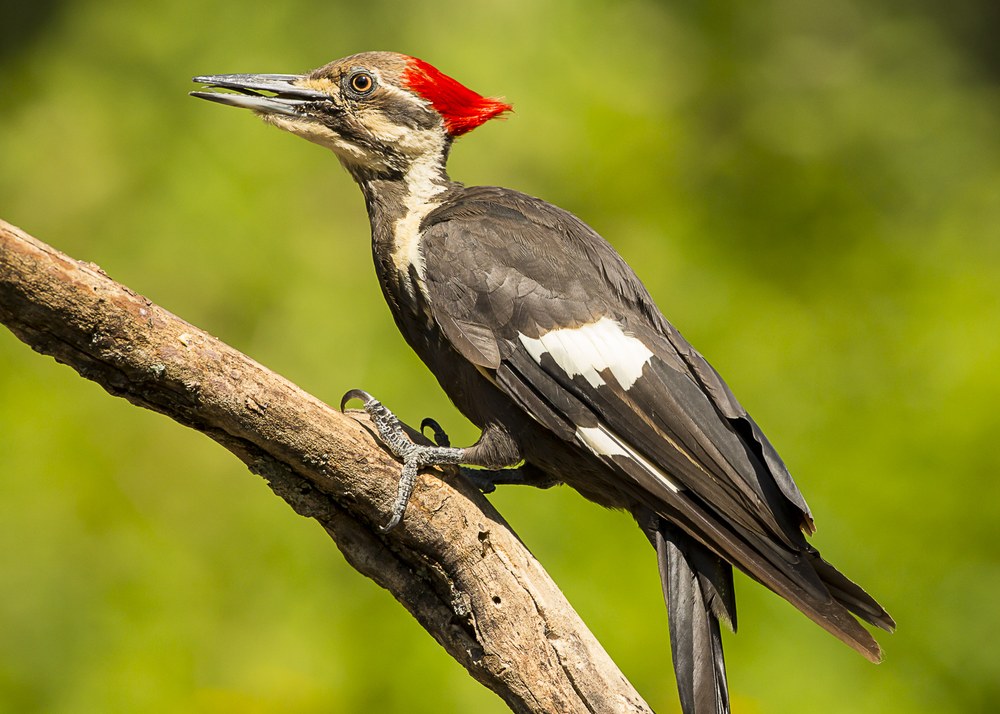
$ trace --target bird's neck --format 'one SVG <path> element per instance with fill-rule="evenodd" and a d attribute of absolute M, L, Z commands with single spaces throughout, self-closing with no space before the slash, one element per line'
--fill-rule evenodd
<path fill-rule="evenodd" d="M 377 275 L 385 296 L 398 322 L 403 311 L 419 315 L 424 313 L 422 306 L 425 302 L 424 263 L 421 252 L 422 224 L 427 215 L 442 203 L 460 186 L 449 179 L 445 167 L 445 151 L 437 156 L 421 155 L 397 173 L 382 173 L 363 176 L 355 175 L 364 195 L 371 225 L 373 258 Z"/>
<path fill-rule="evenodd" d="M 424 217 L 439 204 L 441 197 L 457 185 L 448 178 L 445 163 L 446 156 L 442 155 L 424 155 L 415 159 L 403 169 L 376 173 L 352 172 L 362 191 L 371 223 L 373 239 L 377 253 L 380 247 L 391 251 L 397 249 L 399 241 L 406 240 L 406 234 L 415 233 Z"/>

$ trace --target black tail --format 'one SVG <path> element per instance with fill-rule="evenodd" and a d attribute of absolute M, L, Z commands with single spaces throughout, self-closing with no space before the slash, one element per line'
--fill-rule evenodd
<path fill-rule="evenodd" d="M 896 625 L 894 621 L 884 608 L 880 605 L 865 591 L 858 585 L 846 577 L 832 565 L 823 559 L 817 551 L 810 551 L 811 564 L 835 600 L 852 613 L 863 620 L 873 625 L 890 632 L 894 631 Z"/>
<path fill-rule="evenodd" d="M 736 612 L 731 567 L 685 534 L 656 516 L 644 528 L 656 549 L 663 593 L 667 604 L 672 657 L 683 714 L 730 714 L 730 706 L 720 627 L 721 620 L 733 631 L 736 626 Z"/>
<path fill-rule="evenodd" d="M 720 555 L 725 562 L 737 564 L 745 573 L 788 601 L 826 630 L 874 662 L 881 662 L 882 652 L 874 638 L 858 621 L 855 616 L 889 631 L 894 629 L 895 623 L 885 610 L 859 586 L 852 582 L 819 556 L 818 552 L 801 537 L 798 548 L 789 548 L 773 539 L 734 522 L 727 522 L 712 510 L 693 499 L 687 503 L 691 508 L 683 511 L 665 506 L 669 512 L 669 522 L 678 524 L 677 533 L 704 533 L 719 549 L 710 551 Z M 702 543 L 691 538 L 690 543 Z"/>
<path fill-rule="evenodd" d="M 871 624 L 891 632 L 895 629 L 895 623 L 889 614 L 865 591 L 822 558 L 817 550 L 806 544 L 798 557 L 783 564 L 774 545 L 762 539 L 752 537 L 748 539 L 764 557 L 749 562 L 745 572 L 787 600 L 816 623 L 876 664 L 882 660 L 881 648 L 872 636 L 858 621 L 855 616 Z"/>

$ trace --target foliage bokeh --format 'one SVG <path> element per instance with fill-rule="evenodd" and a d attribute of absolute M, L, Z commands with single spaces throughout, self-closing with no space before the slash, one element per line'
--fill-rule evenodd
<path fill-rule="evenodd" d="M 460 443 L 475 436 L 397 335 L 373 279 L 362 200 L 330 155 L 239 112 L 186 98 L 190 77 L 208 72 L 300 72 L 339 56 L 368 49 L 394 49 L 423 57 L 484 93 L 507 96 L 517 113 L 456 143 L 450 171 L 457 180 L 517 187 L 575 211 L 612 241 L 636 267 L 665 312 L 724 375 L 782 452 L 818 518 L 820 550 L 884 601 L 901 626 L 897 635 L 882 637 L 887 661 L 874 668 L 745 577 L 738 583 L 741 631 L 725 640 L 737 712 L 994 712 L 1000 705 L 1000 459 L 996 445 L 1000 383 L 1000 99 L 995 4 L 879 1 L 632 2 L 348 3 L 300 0 L 250 7 L 225 0 L 145 4 L 111 0 L 49 0 L 3 6 L 0 54 L 0 216 L 115 277 L 334 404 L 348 388 L 365 387 L 412 423 L 434 414 Z M 468 678 L 387 594 L 349 569 L 316 524 L 297 517 L 231 457 L 205 438 L 109 396 L 2 332 L 0 350 L 0 712 L 500 712 L 502 702 Z M 537 492 L 509 488 L 491 496 L 655 710 L 676 711 L 665 618 L 651 552 L 628 518 L 596 508 L 565 489 Z"/>

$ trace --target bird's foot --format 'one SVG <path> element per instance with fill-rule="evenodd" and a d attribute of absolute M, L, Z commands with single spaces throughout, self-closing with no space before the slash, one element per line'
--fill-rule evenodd
<path fill-rule="evenodd" d="M 450 448 L 447 436 L 436 422 L 426 418 L 420 427 L 429 426 L 433 429 L 437 446 L 427 446 L 414 443 L 405 432 L 397 417 L 380 402 L 363 390 L 351 390 L 345 394 L 341 401 L 341 411 L 353 398 L 362 401 L 363 407 L 378 431 L 380 437 L 392 454 L 404 462 L 390 519 L 381 529 L 384 533 L 397 526 L 403 517 L 420 469 L 433 465 L 456 465 L 462 463 L 465 449 Z"/>
<path fill-rule="evenodd" d="M 481 492 L 485 494 L 494 492 L 498 484 L 522 484 L 527 482 L 522 475 L 522 470 L 513 468 L 500 469 L 472 468 L 464 466 L 459 466 L 459 473 Z M 450 439 L 438 422 L 432 418 L 428 417 L 421 422 L 421 434 L 430 427 L 435 442 L 438 446 L 451 447 Z"/>
<path fill-rule="evenodd" d="M 496 469 L 460 467 L 460 473 L 466 478 L 484 494 L 493 493 L 498 485 L 515 485 L 528 486 L 541 489 L 547 489 L 560 483 L 557 479 L 527 464 L 523 464 L 519 467 Z"/>
<path fill-rule="evenodd" d="M 438 422 L 432 418 L 428 417 L 421 421 L 420 430 L 422 434 L 427 428 L 431 428 L 433 434 L 434 442 L 440 447 L 451 447 L 450 439 Z"/>
<path fill-rule="evenodd" d="M 503 474 L 505 470 L 500 470 L 460 467 L 460 474 L 469 481 L 481 492 L 485 494 L 491 493 L 496 490 L 497 483 L 502 483 Z"/>

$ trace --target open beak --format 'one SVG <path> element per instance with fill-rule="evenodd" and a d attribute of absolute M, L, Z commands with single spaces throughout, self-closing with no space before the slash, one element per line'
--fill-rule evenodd
<path fill-rule="evenodd" d="M 330 99 L 329 94 L 298 86 L 294 83 L 303 79 L 304 75 L 268 74 L 231 74 L 194 77 L 193 81 L 204 84 L 206 90 L 233 90 L 231 91 L 192 91 L 190 95 L 223 104 L 250 109 L 257 112 L 302 117 L 303 113 L 299 110 L 305 105 Z"/>

